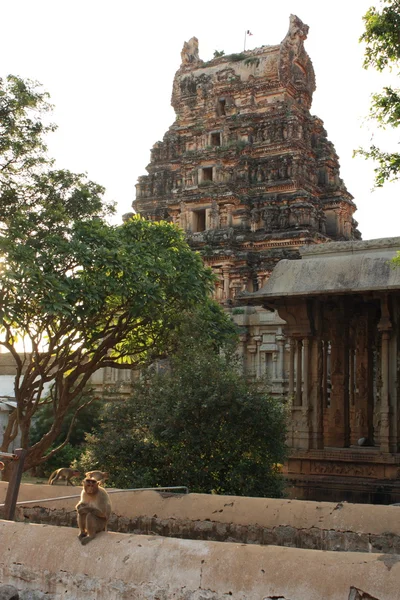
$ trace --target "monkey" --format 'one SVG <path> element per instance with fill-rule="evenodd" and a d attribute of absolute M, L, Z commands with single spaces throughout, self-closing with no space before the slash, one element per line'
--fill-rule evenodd
<path fill-rule="evenodd" d="M 100 483 L 102 485 L 107 478 L 108 480 L 109 475 L 108 472 L 104 472 L 96 470 L 95 471 L 91 471 L 86 473 L 85 476 L 87 478 L 94 479 Z"/>
<path fill-rule="evenodd" d="M 48 481 L 48 485 L 53 485 L 54 482 L 60 479 L 65 480 L 67 486 L 69 484 L 74 486 L 71 480 L 74 477 L 79 477 L 82 475 L 78 470 L 70 468 L 60 468 L 53 472 L 50 477 Z"/>
<path fill-rule="evenodd" d="M 98 481 L 93 478 L 85 478 L 82 483 L 83 487 L 80 500 L 76 506 L 78 526 L 80 531 L 78 538 L 83 546 L 95 538 L 96 534 L 102 531 L 107 531 L 107 525 L 111 512 L 111 503 L 108 495 L 105 489 L 101 488 Z"/>

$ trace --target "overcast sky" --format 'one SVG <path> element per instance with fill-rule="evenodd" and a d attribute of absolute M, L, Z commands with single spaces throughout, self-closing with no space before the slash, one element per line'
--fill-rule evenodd
<path fill-rule="evenodd" d="M 54 120 L 59 127 L 48 145 L 59 167 L 87 173 L 89 177 L 107 187 L 107 198 L 117 201 L 119 217 L 130 211 L 138 176 L 145 174 L 152 145 L 162 137 L 175 118 L 170 104 L 173 77 L 180 64 L 180 52 L 184 42 L 195 36 L 199 39 L 200 58 L 208 61 L 216 50 L 224 50 L 226 54 L 243 51 L 244 31 L 248 29 L 254 34 L 247 41 L 247 48 L 280 43 L 287 33 L 290 13 L 296 14 L 311 28 L 305 46 L 314 66 L 317 85 L 311 112 L 321 118 L 339 156 L 342 178 L 359 208 L 355 215 L 364 239 L 400 235 L 398 224 L 400 184 L 387 184 L 384 189 L 371 192 L 373 184 L 373 164 L 361 158 L 352 158 L 353 149 L 368 144 L 374 130 L 363 121 L 368 113 L 370 94 L 388 82 L 388 76 L 362 70 L 363 48 L 357 41 L 363 30 L 362 16 L 375 0 L 338 0 L 329 3 L 322 0 L 265 0 L 237 1 L 203 0 L 199 2 L 176 0 L 112 0 L 1 0 L 2 32 L 0 39 L 1 77 L 10 73 L 40 81 L 50 94 L 55 105 Z"/>

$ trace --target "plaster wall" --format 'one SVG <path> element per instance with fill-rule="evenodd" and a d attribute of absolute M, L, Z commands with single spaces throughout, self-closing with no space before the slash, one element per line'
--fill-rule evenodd
<path fill-rule="evenodd" d="M 397 598 L 400 579 L 400 557 L 372 554 L 324 552 L 286 548 L 174 539 L 112 533 L 102 533 L 88 546 L 82 547 L 76 538 L 76 531 L 67 528 L 0 521 L 0 537 L 2 544 L 0 559 L 0 582 L 20 589 L 38 592 L 36 598 L 79 600 L 119 600 L 131 598 L 138 600 L 220 600 L 229 598 L 233 600 L 265 600 L 280 598 L 284 600 L 352 600 L 364 598 L 379 600 L 393 600 Z"/>

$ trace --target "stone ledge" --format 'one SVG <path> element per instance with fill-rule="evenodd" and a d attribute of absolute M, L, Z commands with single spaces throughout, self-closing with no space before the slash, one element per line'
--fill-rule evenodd
<path fill-rule="evenodd" d="M 195 540 L 208 540 L 252 544 L 285 546 L 309 549 L 396 554 L 400 552 L 400 507 L 271 499 L 196 494 L 164 496 L 156 492 L 144 492 L 118 492 L 111 495 L 113 514 L 110 524 L 110 530 L 126 533 L 149 534 Z M 44 486 L 24 484 L 21 488 L 19 500 L 39 499 L 32 505 L 17 507 L 17 519 L 26 523 L 44 523 L 61 526 L 76 527 L 75 498 L 40 503 L 40 498 L 74 495 L 79 494 L 79 488 L 70 488 L 63 486 Z M 0 482 L 0 503 L 5 494 L 6 484 Z"/>
<path fill-rule="evenodd" d="M 398 587 L 400 579 L 400 556 L 352 553 L 348 554 L 286 548 L 193 541 L 110 533 L 102 533 L 88 546 L 82 547 L 76 538 L 76 531 L 65 528 L 0 521 L 0 535 L 2 542 L 2 552 L 0 556 L 0 581 L 5 585 L 12 585 L 21 590 L 31 590 L 46 595 L 46 600 L 56 600 L 62 597 L 72 600 L 117 600 L 131 598 L 138 600 L 228 600 L 246 600 L 280 598 L 284 600 L 345 600 L 370 597 L 380 600 L 393 600 L 398 597 Z"/>

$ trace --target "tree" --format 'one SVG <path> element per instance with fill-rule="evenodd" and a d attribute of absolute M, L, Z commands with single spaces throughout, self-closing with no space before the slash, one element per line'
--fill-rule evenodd
<path fill-rule="evenodd" d="M 76 414 L 82 409 L 81 396 L 92 374 L 101 367 L 125 368 L 144 364 L 165 353 L 174 339 L 174 328 L 185 311 L 207 302 L 213 279 L 211 272 L 203 266 L 200 256 L 190 250 L 181 231 L 168 223 L 154 223 L 134 218 L 119 226 L 110 226 L 105 219 L 114 209 L 102 201 L 103 188 L 81 175 L 64 170 L 54 170 L 52 162 L 47 156 L 43 135 L 55 127 L 42 124 L 48 108 L 45 95 L 38 93 L 35 85 L 10 77 L 8 83 L 0 82 L 0 112 L 7 125 L 3 127 L 0 157 L 0 265 L 1 273 L 0 306 L 0 343 L 13 357 L 16 369 L 15 392 L 17 407 L 10 415 L 0 449 L 6 452 L 20 430 L 23 447 L 28 449 L 25 470 L 42 463 L 68 441 L 68 436 L 60 446 L 49 451 L 60 433 L 66 414 L 74 408 Z M 31 446 L 29 440 L 32 420 L 45 402 L 52 406 L 53 418 L 48 431 Z"/>
<path fill-rule="evenodd" d="M 382 0 L 381 10 L 371 7 L 364 16 L 365 30 L 359 41 L 366 42 L 364 68 L 372 67 L 381 72 L 388 68 L 399 67 L 400 53 L 400 0 Z M 400 90 L 387 85 L 381 92 L 373 95 L 370 113 L 370 118 L 374 119 L 381 128 L 392 127 L 397 128 L 400 124 Z M 375 174 L 375 185 L 380 188 L 388 181 L 398 180 L 400 176 L 400 152 L 385 152 L 373 144 L 368 150 L 360 149 L 356 152 L 376 161 Z"/>
<path fill-rule="evenodd" d="M 283 462 L 285 455 L 286 409 L 280 400 L 271 398 L 264 385 L 249 382 L 240 374 L 236 364 L 229 354 L 220 355 L 209 345 L 190 343 L 180 349 L 171 360 L 170 369 L 150 375 L 147 381 L 141 381 L 131 399 L 107 406 L 100 429 L 93 435 L 88 436 L 88 447 L 82 459 L 82 468 L 95 465 L 110 472 L 112 485 L 124 488 L 187 485 L 192 492 L 260 496 L 281 496 L 283 483 L 277 464 Z"/>
<path fill-rule="evenodd" d="M 84 393 L 79 403 L 85 405 L 77 416 L 74 409 L 70 410 L 65 416 L 60 433 L 49 450 L 50 451 L 57 447 L 64 445 L 61 449 L 44 463 L 34 470 L 36 476 L 44 476 L 48 477 L 52 472 L 61 466 L 66 467 L 70 467 L 73 462 L 79 459 L 85 448 L 85 435 L 93 431 L 99 426 L 99 422 L 103 401 L 100 399 L 94 399 L 90 396 L 94 392 L 90 391 Z M 53 410 L 51 404 L 43 404 L 35 415 L 35 418 L 30 431 L 30 446 L 39 441 L 50 429 L 53 418 Z M 74 425 L 68 437 L 68 435 L 72 419 L 74 419 Z M 64 440 L 69 437 L 68 443 L 63 445 Z"/>

